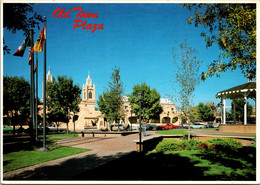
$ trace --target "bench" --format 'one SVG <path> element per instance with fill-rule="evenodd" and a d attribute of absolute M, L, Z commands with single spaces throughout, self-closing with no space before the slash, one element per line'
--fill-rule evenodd
<path fill-rule="evenodd" d="M 160 135 L 157 135 L 153 136 L 143 137 L 141 140 L 141 144 L 139 139 L 132 141 L 136 143 L 136 147 L 137 151 L 140 151 L 140 144 L 141 146 L 141 150 L 142 152 L 146 152 L 152 150 L 156 147 L 159 142 L 163 140 L 163 137 Z"/>

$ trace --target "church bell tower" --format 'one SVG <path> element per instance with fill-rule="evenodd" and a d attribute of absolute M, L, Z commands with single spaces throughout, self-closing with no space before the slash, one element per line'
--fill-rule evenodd
<path fill-rule="evenodd" d="M 86 84 L 84 86 L 83 84 L 82 91 L 82 99 L 84 103 L 85 101 L 85 108 L 88 108 L 90 112 L 94 112 L 95 110 L 95 85 L 92 85 L 92 78 L 91 80 L 90 76 L 88 72 L 88 76 L 86 80 Z"/>

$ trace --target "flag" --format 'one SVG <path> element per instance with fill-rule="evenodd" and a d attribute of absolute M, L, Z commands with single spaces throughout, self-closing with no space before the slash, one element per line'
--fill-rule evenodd
<path fill-rule="evenodd" d="M 32 50 L 30 46 L 29 51 L 28 61 L 30 66 L 32 61 L 30 60 L 32 60 L 31 56 L 33 52 L 33 47 Z"/>
<path fill-rule="evenodd" d="M 37 39 L 36 43 L 35 43 L 33 48 L 31 52 L 42 52 L 43 47 L 43 43 L 45 39 L 46 35 L 46 33 L 45 24 Z"/>
<path fill-rule="evenodd" d="M 34 68 L 34 73 L 37 71 L 38 65 L 36 64 Z"/>
<path fill-rule="evenodd" d="M 23 57 L 26 47 L 29 46 L 30 43 L 29 40 L 30 42 L 29 35 L 22 43 L 18 48 L 14 54 L 14 56 L 18 56 Z"/>

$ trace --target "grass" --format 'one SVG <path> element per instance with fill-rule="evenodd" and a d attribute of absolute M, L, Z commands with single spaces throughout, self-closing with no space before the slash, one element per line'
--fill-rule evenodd
<path fill-rule="evenodd" d="M 165 181 L 163 180 L 172 181 L 206 181 L 204 180 L 214 181 L 218 180 L 223 181 L 237 180 L 254 181 L 256 180 L 256 147 L 243 147 L 238 151 L 234 151 L 229 153 L 225 152 L 207 152 L 200 150 L 195 150 L 172 152 L 150 152 L 146 154 L 142 154 L 135 152 L 100 166 L 92 170 L 88 170 L 81 174 L 73 178 L 76 180 L 154 180 Z M 115 169 L 120 169 L 116 173 L 111 169 L 111 165 Z M 130 173 L 126 173 L 129 169 L 133 169 Z"/>
<path fill-rule="evenodd" d="M 54 144 L 57 140 L 57 139 L 52 138 L 47 140 L 47 147 L 52 150 L 51 151 L 45 152 L 38 152 L 39 148 L 37 149 L 33 149 L 28 141 L 14 142 L 14 141 L 6 143 L 4 143 L 3 167 L 3 171 L 5 172 L 33 165 L 42 163 L 60 158 L 73 155 L 80 153 L 89 151 L 88 149 L 84 149 L 69 147 L 62 146 Z"/>
<path fill-rule="evenodd" d="M 154 132 L 157 134 L 168 135 L 176 135 L 183 134 L 187 133 L 188 130 L 180 129 L 182 130 L 166 130 Z"/>
<path fill-rule="evenodd" d="M 74 137 L 74 133 L 70 134 L 50 134 L 46 136 L 48 137 Z M 79 136 L 77 135 L 79 134 L 75 134 L 75 137 Z"/>
<path fill-rule="evenodd" d="M 245 158 L 242 153 L 242 155 L 238 155 L 238 153 L 234 154 L 228 154 L 224 152 L 218 153 L 208 153 L 201 151 L 196 151 L 192 151 L 166 152 L 166 154 L 168 154 L 177 155 L 183 157 L 188 157 L 191 162 L 196 163 L 194 166 L 203 169 L 205 169 L 202 174 L 205 178 L 211 180 L 209 179 L 216 177 L 216 180 L 241 180 L 250 179 L 254 180 L 255 178 L 256 172 L 255 163 L 254 158 L 255 160 L 255 155 L 251 153 L 251 155 L 245 155 Z"/>

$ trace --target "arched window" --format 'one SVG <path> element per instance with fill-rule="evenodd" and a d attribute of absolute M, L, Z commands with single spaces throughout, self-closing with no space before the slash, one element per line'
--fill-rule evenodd
<path fill-rule="evenodd" d="M 93 92 L 89 91 L 89 99 L 92 99 L 92 93 Z"/>

